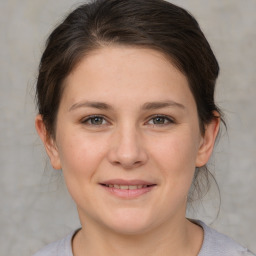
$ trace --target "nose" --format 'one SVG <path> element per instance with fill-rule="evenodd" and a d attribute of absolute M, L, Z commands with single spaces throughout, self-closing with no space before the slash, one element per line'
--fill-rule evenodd
<path fill-rule="evenodd" d="M 110 148 L 108 155 L 109 161 L 114 165 L 118 165 L 125 169 L 132 169 L 143 165 L 147 162 L 148 158 L 142 139 L 138 132 L 137 133 L 136 128 L 126 127 L 128 128 L 122 128 L 118 129 L 112 137 Z"/>

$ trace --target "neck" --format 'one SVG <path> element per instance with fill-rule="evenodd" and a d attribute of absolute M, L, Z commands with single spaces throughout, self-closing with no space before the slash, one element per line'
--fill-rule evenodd
<path fill-rule="evenodd" d="M 73 250 L 74 256 L 81 256 L 85 255 L 90 256 L 102 256 L 100 255 L 108 256 L 116 255 L 129 256 L 133 254 L 143 256 L 168 256 L 177 256 L 181 255 L 194 256 L 198 255 L 203 239 L 203 231 L 200 227 L 183 218 L 179 220 L 175 220 L 172 225 L 165 225 L 149 232 L 133 235 L 122 234 L 111 231 L 107 229 L 102 229 L 95 228 L 95 225 L 89 225 L 87 221 L 86 227 L 82 224 L 82 229 L 78 232 L 73 241 Z"/>

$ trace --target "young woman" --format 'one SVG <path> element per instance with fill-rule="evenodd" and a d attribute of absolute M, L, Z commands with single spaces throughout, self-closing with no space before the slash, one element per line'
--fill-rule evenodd
<path fill-rule="evenodd" d="M 191 195 L 190 190 L 191 186 L 196 188 L 200 174 L 207 176 L 206 164 L 211 155 L 222 118 L 222 114 L 214 102 L 214 89 L 219 70 L 217 61 L 207 41 L 194 18 L 183 9 L 162 0 L 98 0 L 88 4 L 82 5 L 71 13 L 51 34 L 41 60 L 37 85 L 37 96 L 39 113 L 35 121 L 37 131 L 43 142 L 53 168 L 62 170 L 68 190 L 76 203 L 81 223 L 81 229 L 75 231 L 64 239 L 49 245 L 35 256 L 83 256 L 112 255 L 197 256 L 219 256 L 254 255 L 227 237 L 209 228 L 202 221 L 188 220 L 185 215 L 187 204 Z"/>

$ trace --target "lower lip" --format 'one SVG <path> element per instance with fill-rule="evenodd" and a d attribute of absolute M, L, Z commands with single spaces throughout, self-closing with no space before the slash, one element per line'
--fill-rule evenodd
<path fill-rule="evenodd" d="M 149 192 L 157 186 L 153 185 L 155 186 L 150 186 L 148 187 L 131 190 L 127 189 L 120 189 L 112 187 L 108 187 L 103 185 L 101 185 L 105 190 L 114 195 L 121 198 L 126 199 L 130 199 L 137 198 Z"/>

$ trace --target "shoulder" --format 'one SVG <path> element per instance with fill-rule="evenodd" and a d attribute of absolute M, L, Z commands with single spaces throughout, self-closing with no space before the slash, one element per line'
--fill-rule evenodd
<path fill-rule="evenodd" d="M 236 256 L 256 256 L 252 253 L 246 248 L 237 243 L 232 239 L 225 235 L 220 233 L 213 229 L 207 226 L 207 225 L 200 221 L 193 221 L 202 227 L 204 231 L 204 239 L 202 247 L 198 256 L 231 256 L 229 255 Z"/>
<path fill-rule="evenodd" d="M 34 256 L 73 256 L 72 249 L 72 244 L 71 246 L 72 240 L 73 235 L 74 237 L 75 232 L 72 232 L 64 238 L 55 242 L 49 244 L 33 255 Z"/>

